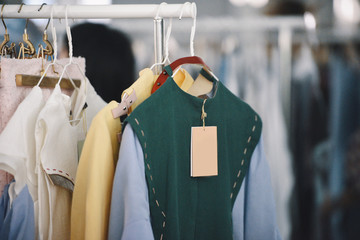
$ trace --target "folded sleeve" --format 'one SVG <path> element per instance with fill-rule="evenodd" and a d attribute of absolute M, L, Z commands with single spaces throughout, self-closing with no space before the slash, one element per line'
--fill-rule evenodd
<path fill-rule="evenodd" d="M 145 177 L 143 153 L 140 143 L 137 137 L 128 123 L 123 133 L 118 162 L 116 168 L 113 186 L 111 205 L 109 231 L 108 237 L 110 240 L 115 239 L 119 239 L 130 240 L 134 239 L 152 240 L 154 239 L 150 221 L 150 213 L 147 187 Z"/>

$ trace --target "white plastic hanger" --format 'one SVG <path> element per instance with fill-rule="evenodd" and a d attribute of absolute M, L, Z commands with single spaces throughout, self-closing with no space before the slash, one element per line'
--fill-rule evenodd
<path fill-rule="evenodd" d="M 112 109 L 112 114 L 114 118 L 119 118 L 117 117 L 123 116 L 127 114 L 131 105 L 137 100 L 136 94 L 134 89 L 130 95 L 130 97 L 127 93 L 123 94 L 121 101 L 116 108 Z M 170 63 L 169 56 L 169 41 L 171 33 L 172 27 L 172 20 L 170 17 L 170 22 L 168 27 L 167 30 L 165 42 L 165 57 L 162 63 L 156 63 L 151 66 L 150 68 L 152 71 L 154 67 L 157 66 L 163 65 L 167 63 Z M 156 13 L 155 19 L 157 19 L 160 17 L 160 13 L 162 6 L 168 4 L 164 2 L 162 2 L 159 6 L 157 10 L 157 15 Z"/>
<path fill-rule="evenodd" d="M 61 65 L 59 66 L 63 67 L 61 64 L 57 63 L 57 39 L 56 30 L 53 24 L 53 12 L 54 6 L 51 7 L 50 22 L 50 26 L 52 34 L 53 42 L 54 53 L 54 57 L 53 61 L 49 64 L 47 66 L 45 69 L 45 70 L 37 84 L 38 88 L 45 77 L 47 72 L 50 67 L 56 64 L 57 65 Z M 70 77 L 68 73 L 69 78 L 71 83 L 75 89 L 77 88 L 76 86 Z"/>
<path fill-rule="evenodd" d="M 153 67 L 164 65 L 168 63 L 168 64 L 170 63 L 169 56 L 169 41 L 172 29 L 172 18 L 170 18 L 169 25 L 167 29 L 165 43 L 165 56 L 163 62 L 159 63 L 155 63 L 149 68 L 152 70 L 155 68 Z M 163 2 L 159 5 L 158 10 L 155 19 L 158 19 L 160 14 L 161 8 L 162 6 L 168 4 L 165 2 Z"/>
<path fill-rule="evenodd" d="M 213 87 L 214 87 L 214 83 L 210 81 L 206 78 L 200 74 L 196 79 L 193 84 L 188 90 L 187 93 L 188 93 L 194 96 L 198 96 L 202 95 L 207 94 L 212 91 Z M 191 56 L 195 56 L 194 49 L 194 42 L 196 27 L 196 20 L 197 16 L 195 10 L 192 15 L 193 20 L 193 24 L 191 28 L 190 41 L 190 54 Z M 173 78 L 176 74 L 181 68 L 180 66 L 173 74 L 172 76 Z M 195 3 L 186 2 L 185 4 L 184 2 L 184 7 L 188 4 L 195 5 Z M 218 78 L 210 71 L 209 70 L 210 75 L 211 75 L 216 79 Z M 180 20 L 182 16 L 182 11 L 179 18 Z M 193 9 L 197 6 L 193 6 L 195 7 L 191 9 Z"/>
<path fill-rule="evenodd" d="M 191 3 L 189 2 L 185 2 L 180 14 L 179 20 L 183 19 L 182 18 L 182 16 L 185 6 L 190 4 L 191 5 L 194 7 L 190 8 L 196 11 L 192 12 L 193 24 L 191 29 L 190 40 L 190 55 L 193 56 L 195 55 L 194 50 L 194 42 L 196 27 L 196 21 L 197 15 L 196 6 L 195 2 Z"/>
<path fill-rule="evenodd" d="M 86 85 L 87 79 L 84 73 L 78 64 L 79 63 L 73 62 L 73 49 L 71 31 L 68 21 L 68 5 L 66 5 L 65 15 L 66 31 L 68 39 L 69 51 L 69 62 L 65 65 L 63 70 L 59 78 L 57 85 L 60 87 L 61 80 L 62 80 L 65 73 L 69 76 L 69 75 L 66 71 L 67 67 L 71 65 L 75 65 L 80 73 L 81 73 L 82 78 L 81 80 L 82 82 L 79 88 L 74 85 L 75 87 L 74 94 L 73 92 L 72 98 L 73 98 L 74 95 L 77 99 L 72 99 L 72 109 L 73 120 L 71 121 L 78 121 L 80 117 L 82 111 L 86 100 Z M 73 82 L 72 80 L 72 84 L 74 84 Z"/>
<path fill-rule="evenodd" d="M 190 41 L 190 54 L 191 56 L 195 56 L 194 49 L 194 42 L 196 27 L 196 20 L 197 14 L 196 16 L 196 11 L 192 13 L 193 23 L 192 28 L 191 26 Z M 183 19 L 182 18 L 183 12 L 186 5 L 193 5 L 193 8 L 191 9 L 196 9 L 196 5 L 195 3 L 185 2 L 182 8 L 179 16 L 179 20 Z M 181 68 L 180 66 L 173 74 L 172 77 L 174 77 Z"/>
<path fill-rule="evenodd" d="M 179 16 L 179 20 L 181 20 L 184 8 L 187 4 L 193 5 L 192 10 L 193 8 L 192 16 L 193 20 L 193 24 L 191 28 L 190 41 L 190 57 L 181 58 L 171 63 L 169 67 L 172 68 L 172 79 L 180 69 L 181 65 L 186 64 L 195 64 L 202 65 L 207 72 L 215 79 L 218 80 L 217 78 L 201 59 L 200 57 L 195 56 L 194 49 L 194 40 L 196 28 L 196 7 L 195 3 L 185 2 Z M 213 83 L 200 74 L 192 86 L 187 92 L 191 94 L 197 95 L 198 94 L 202 95 L 208 93 L 208 90 L 213 88 Z M 153 93 L 166 81 L 167 77 L 164 70 L 159 76 L 154 85 L 151 91 Z M 198 83 L 195 82 L 198 81 Z"/>

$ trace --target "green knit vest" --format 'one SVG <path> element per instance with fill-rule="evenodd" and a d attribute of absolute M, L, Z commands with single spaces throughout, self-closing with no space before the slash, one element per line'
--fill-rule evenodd
<path fill-rule="evenodd" d="M 221 82 L 216 82 L 217 88 L 214 98 L 208 98 L 205 104 L 206 120 L 206 126 L 217 126 L 218 154 L 218 176 L 190 178 L 190 158 L 191 126 L 202 126 L 201 111 L 203 100 L 188 94 L 180 89 L 170 76 L 162 87 L 133 111 L 125 121 L 131 125 L 141 144 L 144 156 L 144 164 L 148 191 L 152 229 L 156 240 L 203 240 L 223 240 L 232 239 L 233 234 L 232 217 L 232 209 L 243 180 L 248 171 L 251 157 L 260 137 L 262 125 L 260 117 L 245 103 L 232 94 Z"/>

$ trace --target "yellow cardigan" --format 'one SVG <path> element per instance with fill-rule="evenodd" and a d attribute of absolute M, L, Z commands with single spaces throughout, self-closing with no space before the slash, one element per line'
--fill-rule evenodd
<path fill-rule="evenodd" d="M 75 240 L 90 239 L 98 240 L 107 239 L 110 210 L 113 179 L 118 158 L 119 144 L 117 133 L 121 133 L 121 123 L 119 118 L 114 119 L 111 112 L 112 109 L 118 106 L 118 102 L 112 101 L 97 114 L 93 120 L 86 138 L 78 166 L 72 201 L 71 216 L 71 239 Z M 131 107 L 129 113 L 133 110 L 151 95 L 151 90 L 157 78 L 150 69 L 146 68 L 140 72 L 138 80 L 130 87 L 123 92 L 129 95 L 135 90 L 137 99 Z M 182 90 L 187 91 L 192 85 L 194 81 L 190 75 L 185 71 L 179 71 L 174 78 L 175 81 Z"/>

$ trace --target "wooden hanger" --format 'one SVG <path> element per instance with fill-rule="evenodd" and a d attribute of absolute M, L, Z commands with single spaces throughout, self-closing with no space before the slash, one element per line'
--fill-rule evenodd
<path fill-rule="evenodd" d="M 50 18 L 44 31 L 43 36 L 43 40 L 46 46 L 45 49 L 43 46 L 39 47 L 39 54 L 43 60 L 48 58 L 52 59 L 52 63 L 50 63 L 53 68 L 53 73 L 57 73 L 54 68 L 55 64 L 61 65 L 57 63 L 54 57 L 54 52 L 56 51 L 48 40 L 47 29 L 50 22 L 51 18 Z M 45 74 L 49 66 L 48 65 L 46 71 L 42 65 L 42 69 L 39 75 L 16 74 L 15 78 L 16 86 L 33 86 L 37 85 L 43 74 Z M 82 81 L 78 79 L 72 79 L 74 85 L 72 84 L 71 79 L 67 78 L 63 78 L 60 84 L 61 89 L 66 89 L 73 90 L 75 85 L 76 87 L 80 87 Z M 39 86 L 46 88 L 54 88 L 59 80 L 59 77 L 54 77 L 44 76 Z M 53 39 L 56 40 L 55 28 L 53 28 Z M 38 11 L 40 11 L 44 4 L 42 4 Z"/>
<path fill-rule="evenodd" d="M 35 75 L 17 74 L 15 76 L 16 86 L 33 86 L 37 85 L 40 79 L 40 76 Z M 46 76 L 42 81 L 39 86 L 45 88 L 54 88 L 59 79 L 58 77 L 50 77 Z M 75 89 L 70 81 L 70 79 L 65 79 L 65 78 L 60 82 L 60 87 L 63 89 L 71 89 L 69 90 Z M 76 87 L 80 87 L 81 83 L 81 80 L 77 79 L 73 79 L 74 83 Z"/>

